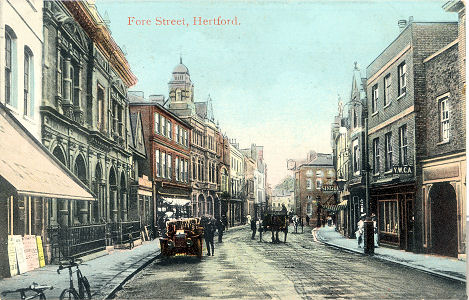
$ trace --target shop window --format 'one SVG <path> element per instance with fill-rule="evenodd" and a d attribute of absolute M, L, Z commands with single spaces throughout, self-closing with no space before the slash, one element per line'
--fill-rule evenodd
<path fill-rule="evenodd" d="M 379 228 L 380 232 L 391 234 L 398 234 L 399 232 L 398 206 L 398 202 L 394 200 L 389 201 L 379 201 Z"/>

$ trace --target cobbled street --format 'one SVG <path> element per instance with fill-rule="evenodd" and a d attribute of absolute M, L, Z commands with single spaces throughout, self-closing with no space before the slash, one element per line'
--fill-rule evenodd
<path fill-rule="evenodd" d="M 264 236 L 264 242 L 259 242 L 259 235 L 255 240 L 251 240 L 249 227 L 231 229 L 225 234 L 223 244 L 215 243 L 215 256 L 205 256 L 200 260 L 190 257 L 174 257 L 166 260 L 158 259 L 144 269 L 131 280 L 124 285 L 122 290 L 117 293 L 115 298 L 122 299 L 150 298 L 177 299 L 214 297 L 219 298 L 275 299 L 312 299 L 335 298 L 372 299 L 465 299 L 465 286 L 461 283 L 445 279 L 362 255 L 343 251 L 315 242 L 309 227 L 305 229 L 304 234 L 293 234 L 291 226 L 286 244 L 270 244 L 270 233 Z M 282 232 L 279 239 L 283 240 Z"/>

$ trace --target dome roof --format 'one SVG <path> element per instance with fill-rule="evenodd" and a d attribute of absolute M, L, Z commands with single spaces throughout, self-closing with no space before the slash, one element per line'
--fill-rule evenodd
<path fill-rule="evenodd" d="M 182 62 L 182 56 L 180 59 L 180 64 L 179 64 L 174 68 L 173 73 L 185 73 L 189 74 L 189 70 L 188 69 Z"/>

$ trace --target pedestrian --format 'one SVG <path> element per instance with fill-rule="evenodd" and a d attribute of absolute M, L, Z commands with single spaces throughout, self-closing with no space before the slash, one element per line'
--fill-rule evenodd
<path fill-rule="evenodd" d="M 214 237 L 215 227 L 212 221 L 213 220 L 207 220 L 204 227 L 204 238 L 206 243 L 207 251 L 207 256 L 211 256 L 210 255 L 214 256 Z"/>
<path fill-rule="evenodd" d="M 284 234 L 284 243 L 286 243 L 288 231 L 289 224 L 288 219 L 287 219 L 285 223 Z"/>
<path fill-rule="evenodd" d="M 330 216 L 328 216 L 327 219 L 328 226 L 331 227 L 332 225 L 332 217 Z"/>
<path fill-rule="evenodd" d="M 363 240 L 364 226 L 365 214 L 362 214 L 360 219 L 357 224 L 357 228 L 356 235 L 358 243 L 358 248 L 361 248 L 361 245 Z"/>
<path fill-rule="evenodd" d="M 298 232 L 298 217 L 296 214 L 293 218 L 293 223 L 295 230 L 296 235 Z"/>
<path fill-rule="evenodd" d="M 222 221 L 218 218 L 216 220 L 216 225 L 218 233 L 218 242 L 221 243 L 222 243 L 223 234 L 224 230 L 224 225 Z"/>
<path fill-rule="evenodd" d="M 306 223 L 308 227 L 309 225 L 310 219 L 309 215 L 306 215 Z"/>
<path fill-rule="evenodd" d="M 263 230 L 263 222 L 261 218 L 259 221 L 259 227 L 258 231 L 259 231 L 260 242 L 263 242 L 262 238 Z"/>
<path fill-rule="evenodd" d="M 253 219 L 252 218 L 251 223 L 252 236 L 251 239 L 253 240 L 255 239 L 256 229 L 257 231 L 256 221 L 257 220 Z"/>
<path fill-rule="evenodd" d="M 374 230 L 374 244 L 375 248 L 379 247 L 378 241 L 379 237 L 378 235 L 377 220 L 376 215 L 373 213 L 372 212 L 371 218 L 373 222 Z"/>

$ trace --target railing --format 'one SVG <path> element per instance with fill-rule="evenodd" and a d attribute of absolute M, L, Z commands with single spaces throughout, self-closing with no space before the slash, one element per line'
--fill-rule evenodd
<path fill-rule="evenodd" d="M 127 221 L 125 222 L 111 223 L 111 229 L 112 239 L 114 244 L 119 245 L 123 244 L 130 243 L 131 240 L 134 241 L 140 238 L 141 228 L 140 221 Z"/>
<path fill-rule="evenodd" d="M 48 227 L 48 234 L 51 242 L 52 260 L 55 261 L 69 258 L 82 256 L 105 249 L 106 245 L 105 234 L 105 224 L 97 224 L 93 225 L 81 225 L 65 227 Z"/>

